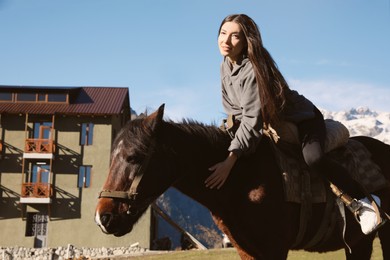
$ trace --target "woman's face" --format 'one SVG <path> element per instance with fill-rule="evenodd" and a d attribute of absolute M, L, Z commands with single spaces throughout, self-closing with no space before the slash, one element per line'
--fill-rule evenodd
<path fill-rule="evenodd" d="M 232 63 L 236 63 L 242 52 L 246 46 L 246 42 L 244 34 L 241 29 L 240 25 L 234 22 L 227 22 L 222 25 L 218 38 L 218 44 L 221 55 L 229 58 Z"/>

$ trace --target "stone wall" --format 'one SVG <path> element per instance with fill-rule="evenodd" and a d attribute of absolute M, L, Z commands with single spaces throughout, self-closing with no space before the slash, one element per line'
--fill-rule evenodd
<path fill-rule="evenodd" d="M 39 248 L 11 247 L 0 247 L 0 259 L 7 260 L 20 260 L 24 259 L 41 260 L 54 260 L 77 259 L 81 259 L 108 258 L 113 256 L 130 255 L 134 255 L 146 253 L 150 250 L 143 248 L 139 247 L 138 243 L 133 244 L 128 247 L 120 247 L 108 248 L 104 247 L 98 248 L 88 248 L 84 247 L 78 248 L 74 246 L 70 245 L 64 247 L 50 248 Z"/>

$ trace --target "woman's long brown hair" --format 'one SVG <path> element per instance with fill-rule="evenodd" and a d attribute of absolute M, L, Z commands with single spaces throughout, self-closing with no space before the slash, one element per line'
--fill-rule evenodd
<path fill-rule="evenodd" d="M 229 22 L 234 22 L 240 25 L 246 39 L 247 48 L 244 48 L 243 55 L 247 55 L 252 64 L 255 74 L 260 96 L 262 117 L 265 123 L 278 123 L 281 109 L 283 109 L 285 102 L 284 90 L 288 88 L 288 85 L 269 52 L 264 48 L 260 32 L 256 23 L 251 18 L 244 14 L 234 14 L 226 17 L 222 22 L 219 31 L 219 33 L 224 23 Z"/>

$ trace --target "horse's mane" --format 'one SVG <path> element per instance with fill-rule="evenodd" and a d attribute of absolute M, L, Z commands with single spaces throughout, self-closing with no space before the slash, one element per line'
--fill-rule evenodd
<path fill-rule="evenodd" d="M 207 125 L 203 123 L 198 122 L 191 119 L 183 119 L 180 123 L 176 123 L 172 121 L 168 121 L 165 123 L 170 124 L 179 129 L 190 136 L 199 137 L 203 139 L 212 144 L 221 144 L 222 140 L 226 140 L 226 136 L 219 128 L 214 125 Z"/>
<path fill-rule="evenodd" d="M 215 146 L 219 146 L 223 143 L 225 143 L 228 137 L 224 132 L 214 125 L 207 125 L 191 119 L 184 119 L 180 122 L 175 122 L 169 119 L 163 121 L 161 127 L 175 131 L 176 130 L 197 140 L 201 139 Z M 132 120 L 127 123 L 118 134 L 113 144 L 113 148 L 117 146 L 119 142 L 123 142 L 126 147 L 130 144 L 141 154 L 146 154 L 150 143 L 145 143 L 144 140 L 151 140 L 153 133 L 152 127 L 148 126 L 145 122 L 145 117 L 139 117 Z"/>

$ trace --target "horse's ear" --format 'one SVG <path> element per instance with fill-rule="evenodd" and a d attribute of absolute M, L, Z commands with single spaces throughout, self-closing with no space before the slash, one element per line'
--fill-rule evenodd
<path fill-rule="evenodd" d="M 158 109 L 155 113 L 157 113 L 156 116 L 156 120 L 159 125 L 163 120 L 165 106 L 164 102 Z"/>
<path fill-rule="evenodd" d="M 157 110 L 148 116 L 145 120 L 146 124 L 147 123 L 154 129 L 159 125 L 161 124 L 163 120 L 164 110 L 165 104 L 162 104 Z"/>

